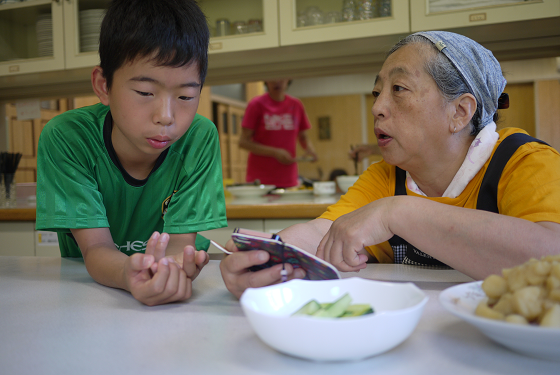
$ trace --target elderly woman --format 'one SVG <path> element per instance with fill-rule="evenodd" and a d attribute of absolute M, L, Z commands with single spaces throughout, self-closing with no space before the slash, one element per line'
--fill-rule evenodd
<path fill-rule="evenodd" d="M 293 226 L 279 233 L 282 239 L 319 256 L 343 271 L 356 271 L 366 267 L 366 262 L 392 262 L 434 267 L 452 267 L 476 279 L 540 256 L 560 253 L 560 155 L 555 150 L 518 129 L 508 128 L 496 132 L 495 116 L 498 108 L 508 108 L 507 95 L 502 93 L 506 83 L 499 64 L 490 51 L 464 36 L 447 32 L 434 31 L 412 34 L 393 47 L 376 79 L 373 91 L 375 101 L 372 108 L 378 144 L 384 160 L 369 167 L 346 195 L 314 221 Z M 263 250 L 232 254 L 221 262 L 222 275 L 229 290 L 238 297 L 247 287 L 263 286 L 279 281 L 281 265 L 254 273 L 248 272 L 247 267 L 265 262 L 269 257 Z M 293 278 L 303 277 L 303 271 L 288 268 Z"/>

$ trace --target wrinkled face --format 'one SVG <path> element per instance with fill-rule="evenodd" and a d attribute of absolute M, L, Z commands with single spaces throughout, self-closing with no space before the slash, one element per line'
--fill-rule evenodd
<path fill-rule="evenodd" d="M 373 91 L 374 101 L 372 112 L 374 116 L 375 132 L 382 155 L 388 163 L 410 171 L 416 168 L 424 168 L 439 159 L 447 146 L 446 139 L 450 134 L 449 128 L 452 105 L 445 101 L 432 77 L 424 70 L 424 63 L 428 52 L 419 49 L 425 47 L 412 44 L 400 48 L 388 57 L 377 77 Z"/>
<path fill-rule="evenodd" d="M 147 58 L 136 60 L 124 65 L 115 72 L 111 89 L 108 93 L 108 101 L 114 121 L 112 139 L 115 150 L 120 159 L 126 158 L 138 162 L 155 160 L 159 154 L 184 135 L 189 128 L 196 113 L 200 97 L 201 85 L 198 66 L 194 64 L 183 67 L 168 67 L 156 66 Z"/>

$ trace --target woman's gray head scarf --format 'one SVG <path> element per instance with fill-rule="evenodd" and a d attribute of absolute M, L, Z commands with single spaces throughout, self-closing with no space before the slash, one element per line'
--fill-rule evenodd
<path fill-rule="evenodd" d="M 498 108 L 498 100 L 504 89 L 506 84 L 506 80 L 503 76 L 501 68 L 498 62 L 491 52 L 476 42 L 464 36 L 450 32 L 438 31 L 417 32 L 413 35 L 420 35 L 431 41 L 451 62 L 459 72 L 474 95 L 477 101 L 482 106 L 481 123 L 482 127 L 493 121 L 493 116 Z"/>

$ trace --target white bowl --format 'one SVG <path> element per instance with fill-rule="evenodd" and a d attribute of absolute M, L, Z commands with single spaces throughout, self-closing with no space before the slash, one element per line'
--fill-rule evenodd
<path fill-rule="evenodd" d="M 227 189 L 232 195 L 243 198 L 250 197 L 259 197 L 265 195 L 276 187 L 273 185 L 266 185 L 260 184 L 262 185 L 254 185 L 235 186 L 227 187 Z"/>
<path fill-rule="evenodd" d="M 388 351 L 403 342 L 414 330 L 420 318 L 428 297 L 412 283 L 394 283 L 375 281 L 355 277 L 346 279 L 322 281 L 296 280 L 261 288 L 249 288 L 242 295 L 240 301 L 246 316 L 259 338 L 274 349 L 293 356 L 318 361 L 333 361 L 358 360 Z M 350 293 L 353 304 L 366 303 L 373 307 L 374 313 L 358 317 L 339 319 L 333 318 L 291 317 L 292 314 L 313 298 L 321 303 L 334 301 L 346 293 Z"/>
<path fill-rule="evenodd" d="M 348 191 L 349 187 L 350 187 L 358 180 L 359 176 L 360 175 L 354 175 L 348 176 L 350 175 L 341 175 L 343 176 L 338 176 L 336 177 L 336 181 L 340 189 L 345 193 Z"/>
<path fill-rule="evenodd" d="M 316 195 L 330 195 L 335 194 L 336 190 L 336 183 L 333 181 L 315 181 L 317 182 L 313 182 L 313 193 Z"/>
<path fill-rule="evenodd" d="M 560 361 L 560 329 L 546 327 L 519 325 L 477 316 L 474 312 L 479 302 L 487 297 L 481 287 L 482 281 L 478 281 L 459 285 L 446 289 L 440 293 L 439 300 L 445 309 L 480 330 L 484 335 L 510 349 L 523 354 L 543 359 Z"/>

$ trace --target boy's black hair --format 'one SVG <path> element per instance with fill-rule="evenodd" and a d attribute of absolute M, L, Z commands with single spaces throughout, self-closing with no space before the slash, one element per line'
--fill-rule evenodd
<path fill-rule="evenodd" d="M 153 62 L 158 66 L 181 67 L 194 63 L 198 64 L 201 83 L 203 83 L 207 72 L 209 32 L 207 20 L 195 0 L 113 0 L 109 6 L 101 26 L 99 50 L 101 67 L 109 89 L 111 88 L 114 72 L 125 64 L 140 58 L 153 56 Z"/>

